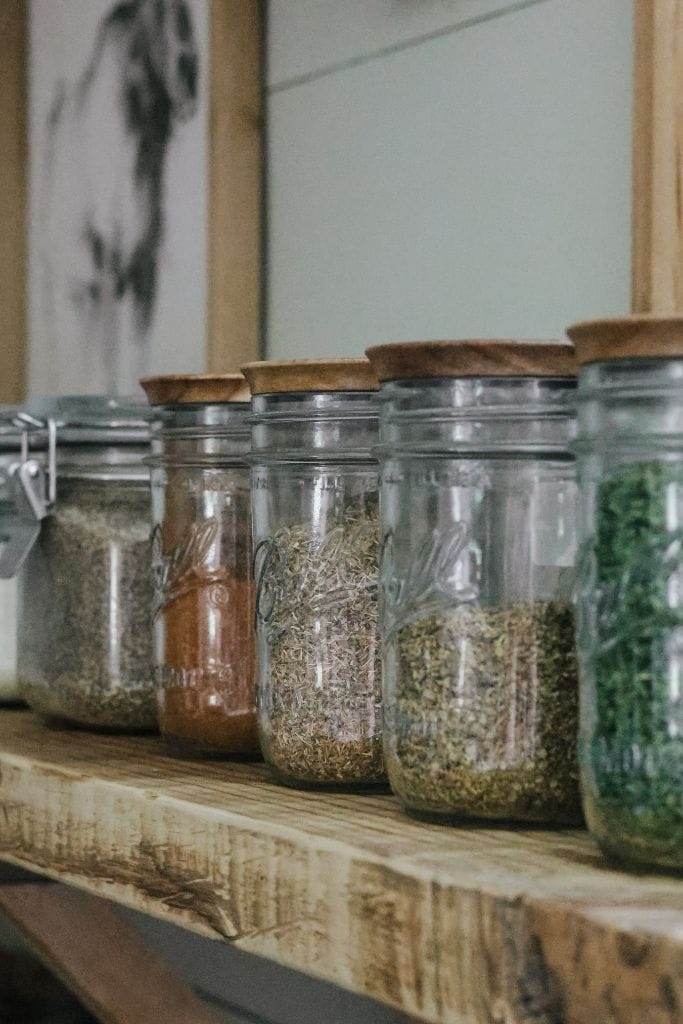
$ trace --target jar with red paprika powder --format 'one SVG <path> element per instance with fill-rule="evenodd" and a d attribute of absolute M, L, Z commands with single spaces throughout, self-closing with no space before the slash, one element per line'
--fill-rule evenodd
<path fill-rule="evenodd" d="M 151 404 L 159 408 L 159 419 L 153 431 L 151 477 L 154 530 L 153 534 L 155 669 L 160 730 L 167 743 L 180 755 L 257 757 L 259 750 L 255 711 L 253 627 L 254 611 L 251 541 L 250 480 L 245 458 L 250 446 L 249 389 L 242 375 L 173 375 L 146 379 L 142 383 Z"/>

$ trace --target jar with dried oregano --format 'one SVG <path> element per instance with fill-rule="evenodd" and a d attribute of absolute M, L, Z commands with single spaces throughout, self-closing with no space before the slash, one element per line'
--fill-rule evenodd
<path fill-rule="evenodd" d="M 145 457 L 149 452 L 149 426 L 144 405 L 96 396 L 62 399 L 31 406 L 32 423 L 50 420 L 56 427 L 56 459 L 46 458 L 57 498 L 41 523 L 20 578 L 18 610 L 18 674 L 21 695 L 33 709 L 46 718 L 109 731 L 147 731 L 156 727 L 151 638 L 151 506 Z"/>
<path fill-rule="evenodd" d="M 479 819 L 567 824 L 581 821 L 577 766 L 578 688 L 574 649 L 573 574 L 575 547 L 576 488 L 573 461 L 568 448 L 574 417 L 575 371 L 570 345 L 466 341 L 385 345 L 367 352 L 381 382 L 381 493 L 383 552 L 381 583 L 383 602 L 385 756 L 391 786 L 411 814 L 438 820 Z"/>
<path fill-rule="evenodd" d="M 252 386 L 252 490 L 257 590 L 256 613 L 259 668 L 259 729 L 264 757 L 278 779 L 292 786 L 365 790 L 385 783 L 381 736 L 381 686 L 377 596 L 378 584 L 379 530 L 377 466 L 373 447 L 377 439 L 376 382 L 366 359 L 252 364 L 243 369 Z"/>
<path fill-rule="evenodd" d="M 155 589 L 154 615 L 155 665 L 160 731 L 174 752 L 201 757 L 256 757 L 260 754 L 256 724 L 254 619 L 249 468 L 245 460 L 250 444 L 248 385 L 242 375 L 202 375 L 150 377 L 142 383 L 159 416 L 153 433 L 152 484 L 154 525 L 153 554 Z"/>
<path fill-rule="evenodd" d="M 638 317 L 579 324 L 569 330 L 580 362 L 578 460 L 582 504 L 579 588 L 579 654 L 582 694 L 580 757 L 585 812 L 589 829 L 607 855 L 615 860 L 682 871 L 683 863 L 683 317 Z"/>

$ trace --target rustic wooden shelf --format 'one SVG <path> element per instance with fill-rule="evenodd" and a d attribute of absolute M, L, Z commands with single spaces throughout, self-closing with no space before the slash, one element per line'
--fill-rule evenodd
<path fill-rule="evenodd" d="M 607 867 L 584 832 L 429 827 L 406 819 L 390 796 L 321 795 L 287 790 L 270 783 L 263 766 L 184 762 L 165 756 L 158 739 L 109 737 L 46 728 L 25 712 L 0 712 L 0 854 L 2 858 L 379 999 L 421 1019 L 452 1024 L 674 1024 L 683 1014 L 683 881 L 652 875 L 633 876 Z"/>

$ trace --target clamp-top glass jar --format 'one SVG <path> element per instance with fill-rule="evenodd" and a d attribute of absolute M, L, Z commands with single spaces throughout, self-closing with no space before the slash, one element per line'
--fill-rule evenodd
<path fill-rule="evenodd" d="M 581 820 L 576 761 L 577 701 L 572 595 L 575 542 L 576 483 L 569 443 L 574 421 L 575 375 L 572 348 L 566 345 L 486 341 L 387 344 L 367 351 L 382 384 L 380 465 L 383 550 L 381 583 L 383 603 L 385 755 L 391 786 L 409 811 L 438 819 L 476 818 L 563 823 Z"/>
<path fill-rule="evenodd" d="M 56 423 L 58 484 L 55 504 L 42 521 L 20 578 L 18 621 L 18 656 L 20 693 L 32 708 L 43 716 L 93 728 L 120 731 L 153 730 L 156 720 L 152 666 L 151 613 L 152 604 L 149 473 L 142 460 L 149 454 L 149 427 L 145 405 L 101 397 L 62 398 L 30 407 L 36 418 Z M 53 465 L 51 487 L 55 486 Z"/>
<path fill-rule="evenodd" d="M 199 756 L 259 756 L 254 671 L 254 590 L 252 574 L 250 484 L 249 469 L 245 459 L 250 446 L 249 389 L 242 375 L 192 375 L 151 378 L 142 382 L 151 403 L 159 408 L 160 419 L 154 431 L 152 466 L 155 596 L 154 633 L 159 722 L 163 737 L 177 752 Z"/>
<path fill-rule="evenodd" d="M 581 504 L 581 544 L 579 564 L 578 641 L 581 688 L 580 760 L 585 813 L 589 829 L 605 852 L 615 859 L 683 870 L 683 317 L 663 318 L 641 316 L 579 324 L 569 329 L 580 365 L 577 450 Z"/>
<path fill-rule="evenodd" d="M 254 520 L 259 678 L 259 725 L 263 755 L 277 777 L 287 784 L 306 787 L 365 788 L 384 783 L 381 741 L 381 691 L 377 604 L 379 524 L 376 446 L 378 422 L 375 378 L 366 359 L 251 364 L 243 368 L 253 390 L 252 491 Z"/>
<path fill-rule="evenodd" d="M 0 705 L 16 704 L 21 701 L 17 677 L 17 622 L 18 576 L 13 567 L 0 581 Z M 7 534 L 6 528 L 14 518 L 11 472 L 17 461 L 17 454 L 20 450 L 22 437 L 28 442 L 26 426 L 22 425 L 18 408 L 6 406 L 0 410 L 0 535 Z"/>

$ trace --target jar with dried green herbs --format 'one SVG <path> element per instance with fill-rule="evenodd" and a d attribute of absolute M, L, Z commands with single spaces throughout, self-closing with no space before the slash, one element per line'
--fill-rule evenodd
<path fill-rule="evenodd" d="M 573 581 L 575 552 L 576 485 L 573 459 L 568 448 L 574 420 L 575 377 L 572 347 L 564 344 L 465 342 L 387 344 L 367 352 L 382 383 L 380 468 L 383 550 L 381 581 L 383 604 L 385 758 L 391 787 L 412 814 L 438 820 L 481 819 L 569 824 L 581 821 L 577 766 L 578 686 L 574 647 Z"/>
<path fill-rule="evenodd" d="M 18 608 L 18 671 L 21 696 L 43 717 L 89 728 L 116 731 L 147 731 L 157 726 L 152 663 L 151 508 L 148 471 L 143 460 L 149 452 L 149 428 L 145 406 L 101 397 L 63 399 L 31 406 L 38 420 L 51 418 L 56 425 L 56 462 L 48 470 L 56 478 L 56 499 L 41 522 L 21 573 Z"/>
<path fill-rule="evenodd" d="M 585 813 L 590 830 L 607 855 L 615 860 L 683 871 L 683 318 L 631 317 L 623 319 L 580 324 L 570 329 L 580 363 L 578 461 L 582 503 L 579 590 L 579 650 L 582 696 L 580 756 Z"/>
<path fill-rule="evenodd" d="M 264 757 L 277 778 L 288 785 L 316 788 L 365 789 L 385 783 L 381 735 L 381 685 L 377 595 L 378 587 L 379 531 L 377 464 L 373 448 L 377 439 L 376 383 L 366 359 L 252 364 L 243 369 L 252 387 L 252 492 L 257 590 L 256 605 L 258 664 L 259 733 Z"/>

